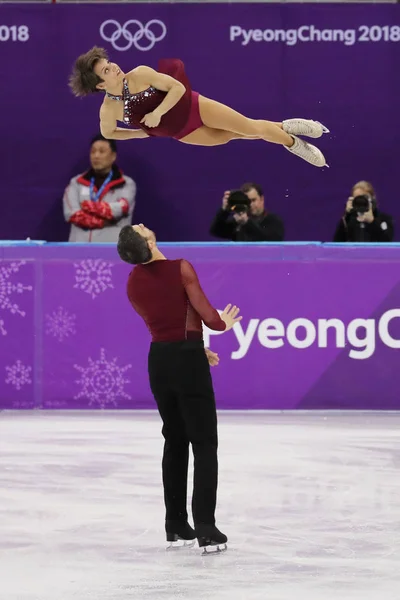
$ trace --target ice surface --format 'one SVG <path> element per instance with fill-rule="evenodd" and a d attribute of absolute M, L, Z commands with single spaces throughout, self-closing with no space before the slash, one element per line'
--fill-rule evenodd
<path fill-rule="evenodd" d="M 158 414 L 127 412 L 50 413 L 42 412 L 0 413 L 0 600 L 204 600 L 398 600 L 400 596 L 400 413 L 220 413 L 220 480 L 217 524 L 229 537 L 229 551 L 216 556 L 200 557 L 198 549 L 165 552 L 164 513 L 161 479 L 162 441 Z"/>

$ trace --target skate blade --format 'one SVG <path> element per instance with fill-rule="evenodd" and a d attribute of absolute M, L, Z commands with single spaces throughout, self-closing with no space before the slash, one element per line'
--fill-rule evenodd
<path fill-rule="evenodd" d="M 227 551 L 227 544 L 225 543 L 226 544 L 212 545 L 202 547 L 202 556 L 207 555 L 209 555 L 221 553 Z"/>
<path fill-rule="evenodd" d="M 318 121 L 314 121 L 317 123 L 322 127 L 323 133 L 323 134 L 330 133 L 330 130 L 320 122 Z"/>
<path fill-rule="evenodd" d="M 184 548 L 191 548 L 195 545 L 196 541 L 196 539 L 190 540 L 183 540 L 179 539 L 179 540 L 171 542 L 168 542 L 168 545 L 166 549 L 168 551 L 174 550 L 178 550 Z"/>

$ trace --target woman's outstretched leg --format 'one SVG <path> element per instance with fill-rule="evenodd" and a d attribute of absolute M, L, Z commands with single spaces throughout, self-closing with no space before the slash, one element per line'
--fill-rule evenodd
<path fill-rule="evenodd" d="M 324 133 L 324 127 L 319 123 L 302 119 L 293 119 L 279 123 L 263 120 L 257 120 L 248 118 L 227 106 L 199 95 L 199 106 L 201 119 L 206 127 L 213 129 L 217 129 L 239 134 L 245 138 L 260 139 L 285 146 L 288 150 L 314 165 L 321 167 L 326 166 L 325 158 L 318 148 L 296 137 L 296 135 L 312 135 L 312 137 L 318 137 Z"/>
<path fill-rule="evenodd" d="M 225 130 L 210 128 L 206 126 L 202 126 L 186 136 L 178 141 L 180 141 L 188 144 L 204 146 L 216 146 L 225 144 L 234 139 L 258 139 L 258 137 L 251 138 Z"/>
<path fill-rule="evenodd" d="M 232 132 L 253 138 L 263 139 L 267 141 L 291 147 L 294 141 L 292 137 L 284 131 L 280 124 L 264 120 L 255 120 L 246 117 L 234 110 L 220 103 L 201 96 L 200 95 L 199 100 L 200 115 L 204 124 L 208 127 Z"/>

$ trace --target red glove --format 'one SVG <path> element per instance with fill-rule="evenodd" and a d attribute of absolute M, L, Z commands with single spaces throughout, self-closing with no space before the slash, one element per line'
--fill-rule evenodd
<path fill-rule="evenodd" d="M 113 220 L 113 217 L 110 205 L 107 203 L 102 201 L 98 202 L 88 201 L 88 200 L 81 203 L 81 206 L 84 211 L 101 218 L 109 220 Z"/>
<path fill-rule="evenodd" d="M 70 219 L 70 222 L 78 226 L 91 229 L 99 229 L 103 228 L 105 224 L 105 220 L 101 218 L 80 210 L 73 214 Z"/>

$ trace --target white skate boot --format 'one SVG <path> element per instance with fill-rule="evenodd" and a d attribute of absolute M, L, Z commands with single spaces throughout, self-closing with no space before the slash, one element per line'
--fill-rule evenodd
<path fill-rule="evenodd" d="M 292 147 L 285 146 L 286 149 L 296 155 L 313 165 L 317 167 L 329 167 L 322 152 L 318 148 L 311 144 L 293 135 L 294 143 Z"/>
<path fill-rule="evenodd" d="M 317 138 L 321 137 L 325 133 L 329 133 L 329 129 L 328 129 L 318 121 L 310 120 L 299 118 L 294 118 L 283 121 L 283 130 L 289 134 L 294 135 L 302 135 L 313 138 Z"/>

